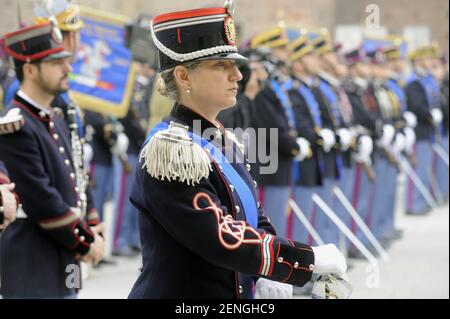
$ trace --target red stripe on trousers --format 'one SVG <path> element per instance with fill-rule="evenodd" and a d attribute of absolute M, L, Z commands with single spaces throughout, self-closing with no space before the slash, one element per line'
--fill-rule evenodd
<path fill-rule="evenodd" d="M 359 199 L 360 186 L 361 182 L 361 165 L 357 164 L 356 167 L 355 175 L 355 179 L 353 193 L 352 200 L 352 204 L 355 210 L 357 210 L 358 203 Z M 354 234 L 356 231 L 356 223 L 354 219 L 352 217 L 351 222 L 351 229 Z"/>

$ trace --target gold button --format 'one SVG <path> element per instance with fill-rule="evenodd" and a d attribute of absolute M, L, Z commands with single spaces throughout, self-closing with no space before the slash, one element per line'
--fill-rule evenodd
<path fill-rule="evenodd" d="M 239 293 L 242 294 L 243 292 L 243 288 L 240 284 L 239 286 Z"/>
<path fill-rule="evenodd" d="M 54 140 L 58 140 L 59 139 L 59 135 L 55 133 L 54 135 L 53 133 L 53 136 Z"/>
<path fill-rule="evenodd" d="M 299 263 L 297 262 L 294 263 L 294 268 L 298 268 L 299 267 Z"/>
<path fill-rule="evenodd" d="M 64 147 L 59 147 L 59 151 L 62 155 L 63 153 L 64 155 L 65 151 Z"/>
<path fill-rule="evenodd" d="M 309 266 L 309 270 L 312 271 L 314 271 L 315 267 L 313 264 L 310 264 Z"/>
<path fill-rule="evenodd" d="M 251 169 L 251 165 L 250 164 L 246 164 L 246 167 L 249 172 Z"/>
<path fill-rule="evenodd" d="M 235 190 L 234 186 L 233 185 L 229 185 L 231 192 L 234 192 Z"/>
<path fill-rule="evenodd" d="M 70 164 L 70 162 L 67 158 L 64 162 L 66 166 L 69 166 Z"/>
<path fill-rule="evenodd" d="M 282 263 L 284 261 L 283 257 L 279 257 L 278 260 L 279 263 Z"/>
<path fill-rule="evenodd" d="M 55 123 L 51 121 L 50 123 L 49 121 L 49 126 L 50 128 L 54 128 L 55 124 Z"/>
<path fill-rule="evenodd" d="M 240 208 L 237 204 L 235 207 L 235 212 L 238 213 L 240 212 Z"/>

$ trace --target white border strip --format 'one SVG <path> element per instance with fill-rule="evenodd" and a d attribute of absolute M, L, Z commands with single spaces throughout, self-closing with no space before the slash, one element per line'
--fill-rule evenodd
<path fill-rule="evenodd" d="M 209 20 L 221 18 L 225 19 L 228 15 L 226 14 L 219 14 L 217 15 L 203 16 L 192 18 L 179 19 L 166 22 L 159 23 L 155 25 L 155 31 L 158 31 L 159 28 L 180 23 L 184 23 L 197 21 L 202 20 Z"/>

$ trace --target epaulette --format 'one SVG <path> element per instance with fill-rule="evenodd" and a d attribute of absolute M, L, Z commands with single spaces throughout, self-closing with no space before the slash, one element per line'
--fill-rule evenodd
<path fill-rule="evenodd" d="M 12 134 L 17 132 L 24 126 L 25 122 L 25 121 L 21 113 L 19 108 L 14 108 L 10 110 L 9 110 L 7 114 L 3 117 L 0 117 L 0 135 Z"/>
<path fill-rule="evenodd" d="M 201 179 L 209 177 L 210 171 L 212 171 L 211 160 L 206 150 L 196 143 L 188 134 L 189 127 L 171 121 L 168 128 L 157 132 L 144 147 L 141 152 L 140 158 L 145 160 L 142 168 L 145 167 L 149 175 L 159 180 L 178 181 L 193 186 L 200 183 Z"/>

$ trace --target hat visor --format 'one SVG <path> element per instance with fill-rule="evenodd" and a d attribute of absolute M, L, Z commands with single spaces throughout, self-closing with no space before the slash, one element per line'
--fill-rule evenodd
<path fill-rule="evenodd" d="M 197 60 L 218 60 L 223 59 L 230 60 L 234 60 L 238 63 L 242 63 L 248 60 L 249 59 L 240 54 L 235 52 L 225 52 L 227 53 L 222 53 L 196 59 Z"/>
<path fill-rule="evenodd" d="M 67 51 L 62 51 L 54 54 L 52 54 L 42 59 L 43 62 L 56 59 L 61 59 L 65 58 L 70 57 L 73 55 Z"/>

